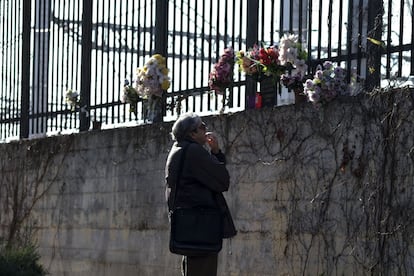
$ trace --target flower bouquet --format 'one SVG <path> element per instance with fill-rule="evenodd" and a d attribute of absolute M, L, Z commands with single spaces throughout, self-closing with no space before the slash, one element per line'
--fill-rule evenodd
<path fill-rule="evenodd" d="M 135 84 L 136 84 L 135 88 L 138 94 L 145 98 L 151 96 L 161 97 L 164 90 L 167 90 L 170 86 L 170 80 L 168 76 L 169 71 L 166 66 L 166 62 L 164 57 L 159 54 L 155 54 L 147 61 L 143 67 L 137 68 L 136 73 L 136 79 Z"/>
<path fill-rule="evenodd" d="M 161 102 L 163 91 L 168 89 L 170 86 L 170 80 L 168 75 L 169 71 L 167 67 L 165 58 L 159 54 L 155 54 L 141 67 L 137 68 L 136 73 L 135 86 L 129 84 L 128 79 L 124 83 L 123 94 L 121 98 L 122 102 L 130 104 L 130 111 L 137 115 L 137 104 L 139 100 L 143 100 L 146 108 L 146 118 L 153 122 L 159 121 L 161 118 L 162 103 Z"/>
<path fill-rule="evenodd" d="M 339 95 L 344 95 L 348 94 L 349 90 L 349 86 L 346 80 L 346 70 L 338 66 L 334 66 L 331 61 L 326 61 L 322 66 L 318 65 L 317 70 L 315 74 L 313 79 L 309 79 L 305 81 L 304 88 L 304 93 L 313 104 L 318 108 L 323 104 L 331 101 Z"/>
<path fill-rule="evenodd" d="M 136 75 L 137 76 L 135 88 L 140 96 L 142 96 L 144 100 L 147 100 L 146 107 L 146 111 L 145 120 L 151 122 L 158 122 L 162 121 L 162 99 L 163 91 L 168 89 L 170 86 L 170 80 L 168 76 L 169 71 L 166 65 L 166 61 L 164 57 L 159 54 L 155 54 L 147 61 L 143 67 L 137 68 Z"/>
<path fill-rule="evenodd" d="M 66 103 L 71 106 L 71 110 L 73 111 L 80 106 L 80 104 L 79 93 L 70 89 L 69 88 L 66 92 L 65 97 Z"/>
<path fill-rule="evenodd" d="M 234 74 L 233 70 L 235 62 L 234 59 L 235 55 L 234 54 L 234 50 L 231 48 L 226 48 L 223 55 L 221 56 L 219 60 L 214 66 L 212 70 L 209 75 L 209 85 L 210 89 L 215 91 L 218 94 L 224 94 L 225 90 L 230 87 L 234 80 L 233 78 Z"/>
<path fill-rule="evenodd" d="M 306 52 L 302 50 L 302 47 L 298 40 L 298 36 L 291 34 L 286 34 L 280 39 L 279 50 L 279 57 L 280 63 L 286 67 L 286 71 L 282 74 L 280 79 L 282 84 L 291 91 L 293 91 L 297 94 L 302 94 L 303 90 L 303 84 L 307 69 L 308 69 L 306 62 L 307 54 Z"/>
<path fill-rule="evenodd" d="M 285 71 L 286 67 L 282 65 L 279 59 L 279 51 L 276 46 L 264 47 L 263 44 L 260 48 L 257 44 L 252 49 L 246 52 L 242 51 L 237 52 L 236 56 L 237 62 L 240 70 L 259 81 L 266 77 L 271 77 L 275 80 L 278 80 Z"/>
<path fill-rule="evenodd" d="M 132 86 L 130 84 L 128 80 L 124 80 L 123 94 L 121 98 L 121 102 L 130 104 L 130 112 L 134 113 L 136 117 L 137 113 L 137 104 L 140 98 L 137 90 Z"/>

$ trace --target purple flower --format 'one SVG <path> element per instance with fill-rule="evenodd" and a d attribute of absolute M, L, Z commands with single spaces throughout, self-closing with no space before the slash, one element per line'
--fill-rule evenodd
<path fill-rule="evenodd" d="M 330 61 L 325 61 L 323 65 L 323 67 L 327 70 L 331 70 L 333 66 L 332 62 Z"/>
<path fill-rule="evenodd" d="M 317 70 L 315 74 L 315 78 L 320 79 L 322 79 L 324 74 L 325 73 L 321 70 Z"/>
<path fill-rule="evenodd" d="M 305 93 L 310 101 L 318 108 L 323 104 L 331 101 L 339 95 L 348 93 L 348 84 L 346 81 L 346 70 L 338 66 L 335 68 L 331 61 L 326 61 L 322 66 L 318 65 L 317 70 L 314 76 L 314 80 L 307 80 L 304 85 L 305 89 Z"/>
<path fill-rule="evenodd" d="M 305 83 L 305 88 L 309 89 L 313 89 L 314 85 L 313 80 L 309 79 L 307 79 Z"/>

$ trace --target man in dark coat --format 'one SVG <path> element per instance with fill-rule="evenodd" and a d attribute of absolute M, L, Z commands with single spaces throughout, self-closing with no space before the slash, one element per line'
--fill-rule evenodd
<path fill-rule="evenodd" d="M 187 113 L 180 116 L 174 124 L 172 128 L 172 137 L 175 142 L 172 147 L 167 160 L 166 167 L 166 194 L 169 210 L 172 209 L 176 184 L 179 181 L 175 202 L 175 207 L 194 207 L 199 206 L 215 208 L 219 208 L 224 215 L 223 230 L 223 238 L 230 238 L 236 235 L 236 232 L 232 218 L 224 197 L 222 193 L 228 190 L 230 179 L 229 174 L 225 166 L 225 156 L 220 150 L 216 136 L 212 133 L 208 132 L 205 124 L 200 117 L 192 113 Z M 212 276 L 217 275 L 217 254 L 203 256 L 183 256 L 182 271 L 184 276 Z M 182 155 L 184 147 L 186 149 L 181 176 L 177 179 Z M 206 151 L 205 144 L 209 147 L 210 151 Z"/>

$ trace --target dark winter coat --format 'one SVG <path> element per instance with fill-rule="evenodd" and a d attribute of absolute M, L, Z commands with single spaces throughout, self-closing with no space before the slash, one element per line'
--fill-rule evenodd
<path fill-rule="evenodd" d="M 175 142 L 169 154 L 166 165 L 166 171 L 167 197 L 169 210 L 171 210 L 173 205 L 173 200 L 179 167 L 184 147 L 187 147 L 183 164 L 176 200 L 176 207 L 193 207 L 200 206 L 205 207 L 220 208 L 224 215 L 223 234 L 225 239 L 236 235 L 235 227 L 228 207 L 222 192 L 228 191 L 230 179 L 229 174 L 225 166 L 225 157 L 223 153 L 213 154 L 209 153 L 203 146 L 191 140 L 186 140 L 181 142 Z M 170 193 L 168 188 L 172 188 Z"/>

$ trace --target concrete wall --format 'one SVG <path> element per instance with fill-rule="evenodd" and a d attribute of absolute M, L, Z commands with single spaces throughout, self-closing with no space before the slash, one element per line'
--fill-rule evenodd
<path fill-rule="evenodd" d="M 318 110 L 307 104 L 248 111 L 204 118 L 209 128 L 217 133 L 228 159 L 228 168 L 231 174 L 231 187 L 226 196 L 239 232 L 231 241 L 225 241 L 219 260 L 219 275 L 410 275 L 414 274 L 413 243 L 414 223 L 413 208 L 414 144 L 413 133 L 413 93 L 409 91 L 394 91 L 370 96 L 337 100 Z M 19 214 L 29 213 L 21 225 L 30 225 L 37 239 L 43 263 L 53 275 L 179 275 L 180 257 L 169 253 L 168 247 L 169 229 L 164 198 L 164 164 L 172 142 L 169 136 L 171 122 L 151 125 L 83 133 L 0 145 L 1 179 L 0 193 L 3 209 L 0 216 L 3 236 L 7 236 L 13 216 L 19 209 L 13 208 L 13 194 L 19 194 L 24 201 Z M 16 192 L 9 187 L 27 187 Z"/>

